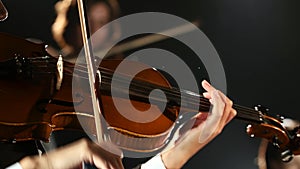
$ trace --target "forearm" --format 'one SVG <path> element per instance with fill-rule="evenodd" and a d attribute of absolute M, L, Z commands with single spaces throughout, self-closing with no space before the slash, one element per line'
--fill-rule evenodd
<path fill-rule="evenodd" d="M 199 142 L 199 133 L 191 131 L 189 131 L 185 133 L 185 134 L 182 138 L 176 141 L 172 147 L 171 147 L 167 150 L 161 153 L 161 158 L 167 169 L 180 168 L 193 156 L 200 150 L 208 144 L 212 139 L 213 138 L 209 138 L 203 142 Z M 198 126 L 198 128 L 200 127 L 202 126 Z"/>
<path fill-rule="evenodd" d="M 186 162 L 189 159 L 186 159 L 186 157 L 179 153 L 174 153 L 171 151 L 166 151 L 168 152 L 163 152 L 161 155 L 162 160 L 166 168 L 169 169 L 181 168 Z"/>
<path fill-rule="evenodd" d="M 83 162 L 86 163 L 94 164 L 96 167 L 105 169 L 110 168 L 115 168 L 122 169 L 123 167 L 121 159 L 122 153 L 118 148 L 111 144 L 105 142 L 101 143 L 102 146 L 108 148 L 110 151 L 106 151 L 100 147 L 101 146 L 90 141 L 85 139 L 80 140 L 60 148 L 48 153 L 41 156 L 37 156 L 27 157 L 21 160 L 20 163 L 23 169 L 34 169 L 38 168 L 49 169 L 57 169 L 55 168 L 64 169 L 68 169 L 80 166 Z M 109 152 L 112 151 L 113 153 Z"/>
<path fill-rule="evenodd" d="M 41 156 L 32 156 L 26 157 L 20 161 L 20 165 L 21 165 L 23 169 L 39 169 L 41 168 L 46 169 L 59 168 L 63 168 L 67 167 L 68 168 L 75 167 L 80 165 L 82 161 L 86 160 L 89 161 L 87 159 L 83 159 L 85 151 L 84 151 L 86 146 L 83 144 L 87 144 L 86 142 L 82 141 L 75 143 L 59 148 L 54 151 L 48 153 Z M 76 144 L 79 146 L 74 146 Z"/>
<path fill-rule="evenodd" d="M 200 148 L 195 147 L 194 149 L 184 149 L 184 147 L 180 146 L 176 147 L 174 147 L 170 149 L 169 150 L 162 153 L 161 156 L 163 162 L 166 168 L 169 169 L 182 168 L 182 167 L 193 155 L 197 153 Z"/>

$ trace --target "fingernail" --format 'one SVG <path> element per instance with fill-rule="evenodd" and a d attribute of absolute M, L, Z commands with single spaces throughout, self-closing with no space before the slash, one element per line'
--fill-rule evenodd
<path fill-rule="evenodd" d="M 209 93 L 208 92 L 204 92 L 203 95 L 204 97 L 208 97 L 209 95 Z"/>
<path fill-rule="evenodd" d="M 233 115 L 236 116 L 237 115 L 237 111 L 235 110 L 233 110 Z"/>
<path fill-rule="evenodd" d="M 212 86 L 210 84 L 207 80 L 203 80 L 203 83 L 209 87 Z"/>

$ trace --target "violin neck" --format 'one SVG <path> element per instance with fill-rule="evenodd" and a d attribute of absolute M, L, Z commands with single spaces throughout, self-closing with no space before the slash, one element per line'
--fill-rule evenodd
<path fill-rule="evenodd" d="M 262 112 L 258 111 L 254 109 L 238 105 L 233 105 L 233 107 L 237 112 L 236 119 L 237 119 L 252 123 L 261 124 L 263 122 L 263 118 L 262 118 L 263 116 Z"/>
<path fill-rule="evenodd" d="M 181 93 L 181 97 L 185 99 L 181 101 L 181 110 L 182 108 L 184 112 L 199 112 L 197 111 L 205 112 L 209 112 L 212 106 L 207 98 L 204 98 L 203 96 L 193 92 L 188 91 L 184 91 L 182 92 Z M 259 124 L 262 123 L 262 114 L 260 111 L 253 109 L 255 108 L 249 108 L 235 104 L 232 106 L 237 112 L 237 114 L 235 118 L 246 122 L 255 123 Z M 174 101 L 179 105 L 180 105 L 180 98 L 176 98 Z"/>

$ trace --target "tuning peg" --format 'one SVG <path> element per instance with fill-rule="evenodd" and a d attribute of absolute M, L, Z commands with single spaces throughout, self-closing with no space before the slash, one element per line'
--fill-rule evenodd
<path fill-rule="evenodd" d="M 258 105 L 254 107 L 255 110 L 261 112 L 261 113 L 265 114 L 270 111 L 269 110 L 268 108 L 261 105 Z"/>
<path fill-rule="evenodd" d="M 274 136 L 276 137 L 273 137 L 272 142 L 273 146 L 278 149 L 280 149 L 280 147 L 278 137 Z"/>
<path fill-rule="evenodd" d="M 280 115 L 276 115 L 276 119 L 278 120 L 282 123 L 283 123 L 285 118 L 283 117 L 285 116 Z"/>
<path fill-rule="evenodd" d="M 281 158 L 283 162 L 289 162 L 293 159 L 294 155 L 291 151 L 292 150 L 287 149 L 287 150 L 281 152 Z"/>

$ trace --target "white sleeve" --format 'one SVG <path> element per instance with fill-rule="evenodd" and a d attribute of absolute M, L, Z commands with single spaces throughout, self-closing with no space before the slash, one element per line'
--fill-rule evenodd
<path fill-rule="evenodd" d="M 22 165 L 21 167 L 20 163 L 16 163 L 6 168 L 7 169 L 22 169 Z"/>
<path fill-rule="evenodd" d="M 159 169 L 166 169 L 166 168 L 161 158 L 161 155 L 159 154 L 155 156 L 145 163 L 141 165 L 141 169 L 154 169 L 152 168 Z"/>

